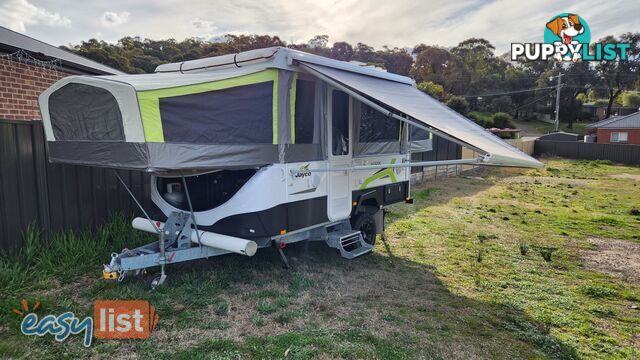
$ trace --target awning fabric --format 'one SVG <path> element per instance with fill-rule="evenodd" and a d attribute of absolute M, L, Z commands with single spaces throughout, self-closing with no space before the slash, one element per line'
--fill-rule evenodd
<path fill-rule="evenodd" d="M 407 84 L 373 77 L 315 64 L 302 62 L 302 64 L 332 79 L 343 87 L 342 90 L 349 92 L 356 92 L 395 111 L 407 115 L 412 118 L 407 121 L 438 130 L 464 143 L 485 151 L 490 157 L 486 165 L 541 168 L 543 164 L 530 156 L 522 152 L 468 119 L 412 86 Z"/>

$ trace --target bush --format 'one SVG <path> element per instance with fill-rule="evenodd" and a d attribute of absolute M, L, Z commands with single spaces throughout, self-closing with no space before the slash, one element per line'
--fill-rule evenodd
<path fill-rule="evenodd" d="M 422 82 L 416 86 L 418 87 L 417 88 L 422 91 L 439 100 L 440 100 L 444 99 L 446 94 L 442 85 L 437 84 L 431 81 L 426 81 L 428 82 Z"/>
<path fill-rule="evenodd" d="M 485 113 L 479 112 L 474 112 L 476 111 L 468 113 L 470 114 L 467 116 L 477 124 L 485 128 L 489 128 L 493 127 L 493 121 L 491 116 Z"/>
<path fill-rule="evenodd" d="M 633 107 L 638 108 L 640 107 L 640 94 L 636 93 L 627 93 L 623 95 L 622 100 L 623 106 Z"/>
<path fill-rule="evenodd" d="M 516 127 L 511 116 L 511 115 L 508 114 L 503 112 L 498 112 L 494 114 L 493 114 L 492 118 L 493 122 L 493 125 L 498 128 L 514 128 Z"/>
<path fill-rule="evenodd" d="M 588 102 L 588 96 L 586 94 L 582 93 L 581 93 L 576 96 L 576 100 L 583 104 L 587 102 Z"/>
<path fill-rule="evenodd" d="M 469 111 L 469 104 L 465 98 L 460 96 L 452 96 L 447 102 L 446 104 L 452 109 L 457 112 L 465 116 L 467 116 L 467 115 Z"/>

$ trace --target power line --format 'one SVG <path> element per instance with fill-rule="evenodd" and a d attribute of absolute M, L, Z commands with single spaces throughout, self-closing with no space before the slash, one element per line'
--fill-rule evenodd
<path fill-rule="evenodd" d="M 506 92 L 494 93 L 481 94 L 471 95 L 461 95 L 466 98 L 479 97 L 488 97 L 513 94 L 518 93 L 520 93 L 529 92 L 541 90 L 552 89 L 556 88 L 556 86 L 547 86 L 549 87 L 532 88 L 520 90 Z"/>
<path fill-rule="evenodd" d="M 556 90 L 553 90 L 547 93 L 543 96 L 534 100 L 533 101 L 526 104 L 518 107 L 514 109 L 514 111 L 518 110 L 522 108 L 527 107 L 544 99 L 548 97 L 548 96 Z"/>

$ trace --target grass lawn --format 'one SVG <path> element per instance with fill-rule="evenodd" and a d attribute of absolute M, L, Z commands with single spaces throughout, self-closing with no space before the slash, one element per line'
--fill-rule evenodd
<path fill-rule="evenodd" d="M 414 190 L 415 204 L 392 206 L 387 218 L 386 242 L 379 240 L 374 253 L 349 262 L 321 243 L 300 243 L 285 249 L 294 268 L 284 271 L 275 250 L 261 249 L 255 257 L 227 256 L 170 267 L 167 285 L 150 292 L 142 279 L 130 278 L 120 285 L 99 280 L 102 262 L 106 262 L 110 251 L 150 240 L 132 230 L 121 216 L 95 234 L 64 235 L 44 245 L 33 232 L 28 238 L 29 246 L 17 257 L 0 259 L 0 357 L 51 358 L 169 358 L 173 359 L 230 358 L 506 358 L 640 358 L 640 347 L 640 293 L 640 257 L 640 168 L 594 162 L 547 159 L 545 170 L 490 169 L 476 177 L 443 179 Z M 148 340 L 94 340 L 92 348 L 83 348 L 77 335 L 60 344 L 51 337 L 28 337 L 19 333 L 20 317 L 10 311 L 24 298 L 41 302 L 41 314 L 73 311 L 80 316 L 90 315 L 95 299 L 149 299 L 160 315 L 159 327 Z"/>
<path fill-rule="evenodd" d="M 517 125 L 525 124 L 525 126 L 535 129 L 538 132 L 542 134 L 553 132 L 555 128 L 554 124 L 541 121 L 534 120 L 530 121 L 516 121 Z M 586 123 L 574 122 L 572 128 L 568 128 L 568 124 L 560 122 L 560 131 L 582 135 L 586 134 L 586 128 L 590 123 Z"/>

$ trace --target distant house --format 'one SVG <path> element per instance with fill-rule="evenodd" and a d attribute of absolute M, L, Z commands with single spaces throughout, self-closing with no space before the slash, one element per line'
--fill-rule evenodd
<path fill-rule="evenodd" d="M 590 113 L 599 120 L 603 120 L 606 115 L 607 105 L 597 104 L 594 102 L 589 102 L 582 105 L 582 110 Z M 638 107 L 627 107 L 614 103 L 611 109 L 611 116 L 622 116 L 631 114 L 638 111 Z"/>
<path fill-rule="evenodd" d="M 594 123 L 587 126 L 587 133 L 596 136 L 596 143 L 613 144 L 633 144 L 640 145 L 640 112 L 636 112 L 629 115 L 621 116 L 617 116 Z"/>
<path fill-rule="evenodd" d="M 117 70 L 32 38 L 0 26 L 0 120 L 37 120 L 41 118 L 37 103 L 38 96 L 53 83 L 66 76 L 83 74 L 92 75 L 124 74 Z"/>

